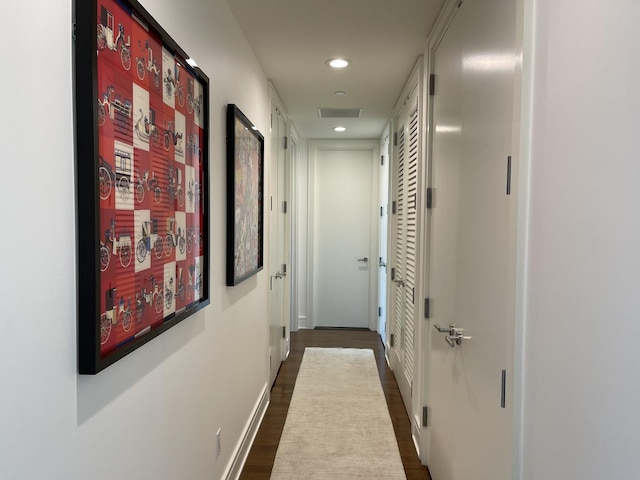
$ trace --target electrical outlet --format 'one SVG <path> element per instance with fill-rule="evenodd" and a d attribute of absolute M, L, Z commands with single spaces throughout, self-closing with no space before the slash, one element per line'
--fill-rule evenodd
<path fill-rule="evenodd" d="M 218 458 L 221 452 L 221 428 L 219 428 L 216 433 L 216 459 Z"/>

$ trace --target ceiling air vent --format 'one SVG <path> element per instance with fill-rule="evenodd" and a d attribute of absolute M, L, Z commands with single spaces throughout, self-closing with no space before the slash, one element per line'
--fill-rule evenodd
<path fill-rule="evenodd" d="M 318 110 L 320 118 L 360 118 L 361 113 L 362 109 L 349 109 L 327 108 L 319 108 Z"/>

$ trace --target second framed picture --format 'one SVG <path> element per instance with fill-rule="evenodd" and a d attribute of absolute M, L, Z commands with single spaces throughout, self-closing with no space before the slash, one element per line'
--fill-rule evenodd
<path fill-rule="evenodd" d="M 227 109 L 227 253 L 226 282 L 228 286 L 236 285 L 263 269 L 263 205 L 264 183 L 264 138 L 250 120 L 233 104 L 228 104 Z"/>

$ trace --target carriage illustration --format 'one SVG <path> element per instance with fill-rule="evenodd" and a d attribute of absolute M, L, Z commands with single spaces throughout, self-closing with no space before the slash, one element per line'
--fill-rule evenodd
<path fill-rule="evenodd" d="M 115 149 L 114 153 L 115 169 L 101 156 L 98 170 L 99 190 L 99 195 L 102 200 L 108 199 L 114 186 L 123 201 L 126 201 L 131 193 L 130 186 L 132 179 L 132 156 L 130 152 Z"/>
<path fill-rule="evenodd" d="M 118 24 L 117 34 L 114 39 L 115 27 L 115 22 L 113 14 L 103 6 L 101 8 L 101 22 L 97 26 L 97 47 L 99 51 L 106 49 L 120 53 L 120 58 L 123 68 L 128 71 L 131 67 L 130 36 L 125 34 L 123 24 Z"/>
<path fill-rule="evenodd" d="M 105 344 L 108 340 L 111 334 L 112 328 L 120 324 L 125 332 L 129 332 L 132 325 L 132 317 L 131 298 L 125 303 L 125 299 L 121 296 L 118 302 L 115 301 L 116 297 L 116 288 L 106 290 L 105 295 L 106 311 L 101 314 L 100 323 L 100 343 Z"/>
<path fill-rule="evenodd" d="M 142 53 L 140 57 L 136 57 L 136 69 L 138 77 L 141 81 L 144 79 L 147 72 L 152 75 L 154 85 L 156 89 L 160 89 L 160 81 L 161 73 L 159 67 L 158 69 L 157 61 L 153 56 L 153 51 L 150 46 L 148 39 L 143 48 L 141 41 L 137 42 Z"/>
<path fill-rule="evenodd" d="M 105 123 L 107 111 L 108 111 L 110 119 L 115 122 L 116 126 L 122 131 L 124 132 L 128 131 L 129 121 L 131 117 L 132 105 L 131 100 L 121 98 L 120 95 L 115 92 L 115 88 L 113 85 L 109 85 L 103 94 L 102 99 L 98 98 L 97 103 L 97 109 L 98 125 L 102 127 Z"/>
<path fill-rule="evenodd" d="M 151 138 L 154 146 L 159 146 L 160 142 L 159 138 L 160 134 L 155 122 L 156 122 L 155 110 L 149 108 L 149 116 L 145 115 L 142 109 L 138 109 L 140 115 L 134 127 L 135 132 L 142 141 L 149 143 L 149 139 Z"/>

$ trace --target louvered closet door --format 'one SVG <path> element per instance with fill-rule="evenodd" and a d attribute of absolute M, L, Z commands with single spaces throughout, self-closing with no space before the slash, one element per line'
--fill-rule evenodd
<path fill-rule="evenodd" d="M 405 305 L 404 314 L 403 348 L 404 352 L 403 370 L 409 384 L 413 384 L 414 361 L 415 319 L 416 258 L 417 252 L 417 201 L 418 193 L 417 189 L 418 183 L 418 113 L 417 104 L 411 113 L 408 128 L 408 140 L 406 183 L 406 194 L 405 198 L 406 210 L 405 249 L 406 254 L 404 263 L 405 277 L 404 301 Z"/>
<path fill-rule="evenodd" d="M 405 235 L 406 225 L 404 197 L 405 145 L 405 138 L 404 131 L 402 128 L 397 134 L 396 176 L 395 207 L 395 211 L 393 211 L 395 223 L 395 259 L 392 274 L 394 301 L 394 317 L 395 315 L 393 347 L 398 358 L 398 362 L 401 367 L 403 355 L 403 343 L 404 295 L 404 281 Z"/>
<path fill-rule="evenodd" d="M 395 214 L 393 214 L 394 238 L 394 255 L 392 291 L 394 343 L 392 349 L 393 366 L 407 411 L 412 414 L 412 389 L 414 372 L 415 306 L 417 234 L 418 168 L 419 144 L 418 93 L 414 93 L 407 101 L 406 105 L 397 119 L 393 199 L 395 203 Z"/>

